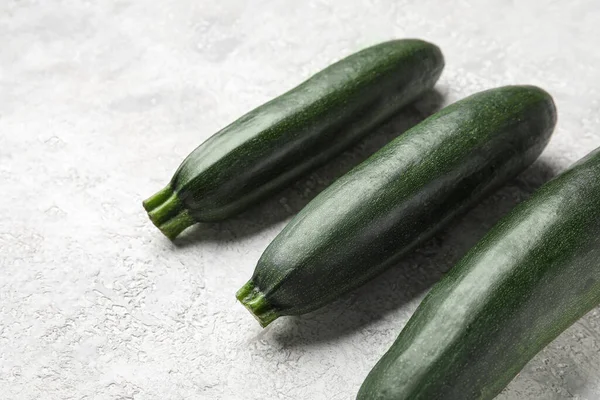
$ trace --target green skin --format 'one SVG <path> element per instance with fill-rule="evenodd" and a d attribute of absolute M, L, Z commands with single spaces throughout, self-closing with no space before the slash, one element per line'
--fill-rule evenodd
<path fill-rule="evenodd" d="M 528 200 L 522 203 L 496 225 L 427 295 L 393 345 L 369 374 L 358 394 L 359 400 L 396 400 L 405 399 L 450 400 L 493 399 L 539 351 L 582 316 L 600 303 L 600 149 L 597 149 L 566 171 L 542 187 Z"/>
<path fill-rule="evenodd" d="M 556 122 L 556 110 L 551 97 L 541 89 L 530 86 L 509 86 L 479 93 L 451 105 L 406 132 L 332 184 L 304 208 L 271 243 L 261 257 L 250 281 L 238 291 L 237 297 L 255 316 L 264 327 L 280 315 L 298 315 L 319 308 L 374 277 L 444 227 L 455 217 L 479 202 L 483 197 L 520 173 L 536 159 L 547 144 Z"/>
<path fill-rule="evenodd" d="M 284 187 L 309 171 L 323 164 L 355 143 L 403 107 L 433 87 L 442 72 L 444 61 L 440 48 L 415 38 L 385 42 L 360 51 L 326 68 L 297 87 L 250 112 L 212 136 L 197 148 L 184 160 L 167 187 L 145 201 L 144 206 L 155 225 L 167 236 L 172 239 L 189 226 L 197 222 L 211 222 L 223 220 L 239 213 Z"/>

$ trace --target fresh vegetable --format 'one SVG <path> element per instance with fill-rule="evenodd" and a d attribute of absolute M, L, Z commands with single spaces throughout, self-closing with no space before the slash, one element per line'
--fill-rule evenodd
<path fill-rule="evenodd" d="M 519 205 L 499 222 L 427 295 L 393 345 L 370 373 L 359 392 L 358 399 L 398 400 L 403 399 L 452 400 L 493 399 L 536 354 L 574 322 L 600 303 L 600 149 L 597 149 L 563 173 L 543 186 L 528 200 Z"/>
<path fill-rule="evenodd" d="M 548 142 L 556 122 L 556 110 L 551 96 L 541 89 L 530 86 L 509 86 L 475 94 L 444 109 L 403 134 L 331 185 L 304 208 L 271 243 L 261 257 L 250 281 L 238 291 L 237 296 L 264 327 L 279 316 L 303 314 L 324 305 L 375 276 L 445 226 L 454 217 L 465 211 L 492 191 L 524 170 L 538 157 Z"/>
<path fill-rule="evenodd" d="M 231 217 L 282 188 L 303 174 L 321 165 L 353 144 L 400 109 L 434 86 L 443 69 L 444 60 L 440 49 L 435 45 L 414 39 L 388 41 L 365 49 L 330 66 L 290 91 L 255 109 L 215 134 L 193 151 L 183 162 L 167 186 L 143 203 L 152 222 L 171 240 L 187 227 L 199 222 L 213 222 Z"/>

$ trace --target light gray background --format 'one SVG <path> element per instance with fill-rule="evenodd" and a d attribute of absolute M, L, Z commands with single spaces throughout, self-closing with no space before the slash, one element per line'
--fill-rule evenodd
<path fill-rule="evenodd" d="M 429 287 L 501 216 L 543 182 L 599 145 L 600 7 L 596 0 L 552 1 L 237 1 L 132 1 L 1 1 L 0 13 L 0 399 L 351 399 L 373 364 L 391 344 Z M 559 126 L 540 162 L 403 263 L 338 302 L 301 318 L 283 318 L 264 331 L 234 298 L 235 291 L 249 278 L 263 249 L 293 214 L 332 180 L 432 110 L 480 90 L 517 82 L 541 85 L 555 97 L 559 111 Z M 254 210 L 230 222 L 191 229 L 176 246 L 163 237 L 146 217 L 140 201 L 164 186 L 182 159 L 199 143 L 243 113 L 290 88 L 328 64 L 356 50 L 385 39 L 417 36 L 440 44 L 448 61 L 436 94 L 430 94 L 359 146 Z M 600 319 L 596 310 L 582 319 L 534 359 L 499 398 L 504 399 L 600 399 Z"/>

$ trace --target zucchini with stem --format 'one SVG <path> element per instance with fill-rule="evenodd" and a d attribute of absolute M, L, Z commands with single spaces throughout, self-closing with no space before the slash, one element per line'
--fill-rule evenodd
<path fill-rule="evenodd" d="M 143 202 L 150 219 L 168 238 L 173 239 L 188 227 L 198 222 L 216 222 L 232 217 L 281 189 L 312 169 L 322 165 L 354 144 L 402 108 L 433 87 L 444 68 L 444 59 L 439 47 L 416 38 L 385 42 L 368 48 L 349 56 L 326 68 L 295 88 L 248 113 L 212 136 L 193 151 L 182 163 L 166 187 Z"/>
<path fill-rule="evenodd" d="M 508 86 L 478 93 L 447 107 L 401 135 L 335 182 L 316 197 L 296 216 L 270 244 L 259 260 L 252 277 L 237 293 L 237 297 L 264 327 L 281 315 L 298 315 L 317 309 L 362 284 L 384 270 L 444 227 L 455 217 L 472 207 L 488 194 L 527 168 L 540 154 L 547 144 L 556 123 L 556 110 L 551 96 L 541 89 L 531 86 Z"/>

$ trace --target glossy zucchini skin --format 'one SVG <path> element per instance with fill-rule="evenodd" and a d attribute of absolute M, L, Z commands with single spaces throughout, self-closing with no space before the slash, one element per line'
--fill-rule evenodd
<path fill-rule="evenodd" d="M 563 173 L 543 186 L 529 199 L 519 205 L 499 222 L 427 295 L 392 346 L 367 377 L 358 394 L 360 400 L 440 399 L 447 400 L 493 399 L 538 352 L 578 319 L 600 303 L 600 150 L 597 149 Z"/>
<path fill-rule="evenodd" d="M 172 239 L 189 226 L 197 222 L 215 222 L 234 216 L 287 185 L 303 174 L 323 164 L 356 142 L 403 107 L 433 87 L 444 67 L 444 59 L 439 47 L 416 38 L 385 42 L 365 49 L 347 57 L 321 71 L 297 87 L 248 113 L 212 136 L 192 152 L 179 167 L 168 186 L 144 202 L 144 206 L 155 225 L 167 236 Z"/>
<path fill-rule="evenodd" d="M 531 86 L 509 86 L 478 93 L 445 108 L 397 138 L 335 182 L 309 203 L 277 236 L 262 255 L 249 282 L 238 291 L 237 298 L 250 310 L 263 326 L 282 315 L 299 315 L 318 308 L 367 281 L 394 263 L 401 257 L 445 226 L 453 218 L 465 211 L 491 192 L 527 168 L 539 155 L 547 144 L 556 122 L 556 110 L 551 96 L 541 89 Z"/>

